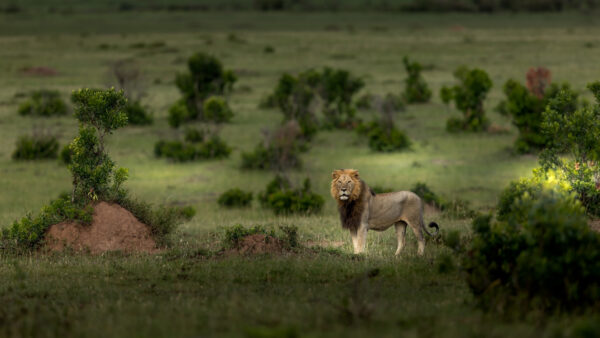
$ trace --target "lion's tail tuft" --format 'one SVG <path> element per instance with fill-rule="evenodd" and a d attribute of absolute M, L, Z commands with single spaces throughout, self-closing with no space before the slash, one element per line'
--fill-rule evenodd
<path fill-rule="evenodd" d="M 430 228 L 435 228 L 436 230 L 433 234 L 431 233 L 424 227 L 424 230 L 428 235 L 432 237 L 437 236 L 437 235 L 439 232 L 439 228 L 438 224 L 434 222 L 430 222 L 428 226 Z"/>

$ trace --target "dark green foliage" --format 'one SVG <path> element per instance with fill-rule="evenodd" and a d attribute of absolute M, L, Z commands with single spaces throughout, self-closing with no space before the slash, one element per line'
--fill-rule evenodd
<path fill-rule="evenodd" d="M 549 144 L 540 155 L 540 162 L 544 170 L 554 169 L 558 171 L 570 185 L 572 190 L 590 214 L 600 215 L 600 138 L 597 137 L 600 133 L 600 82 L 589 84 L 588 87 L 597 100 L 595 105 L 586 105 L 576 110 L 577 98 L 574 92 L 562 90 L 554 98 L 550 100 L 547 108 L 543 115 L 544 120 L 542 127 L 549 140 Z M 570 155 L 566 158 L 560 156 L 564 154 Z"/>
<path fill-rule="evenodd" d="M 421 182 L 417 182 L 411 189 L 411 191 L 418 195 L 424 203 L 437 207 L 441 209 L 445 202 L 435 193 L 425 183 Z"/>
<path fill-rule="evenodd" d="M 219 205 L 226 207 L 246 207 L 250 206 L 253 196 L 252 192 L 246 192 L 238 188 L 234 188 L 226 191 L 222 194 L 220 196 L 217 201 Z"/>
<path fill-rule="evenodd" d="M 537 199 L 521 198 L 504 221 L 492 224 L 489 217 L 476 219 L 473 224 L 474 235 L 463 262 L 467 277 L 467 283 L 481 306 L 490 310 L 521 313 L 531 310 L 553 313 L 557 311 L 581 311 L 587 308 L 597 308 L 600 304 L 600 234 L 594 232 L 589 228 L 583 208 L 575 201 L 552 192 L 543 192 Z"/>
<path fill-rule="evenodd" d="M 519 200 L 523 198 L 526 194 L 533 198 L 537 198 L 542 190 L 542 185 L 531 181 L 522 179 L 518 181 L 512 181 L 506 189 L 504 189 L 499 198 L 497 209 L 497 216 L 498 220 L 505 221 L 510 217 L 513 208 Z"/>
<path fill-rule="evenodd" d="M 72 157 L 73 154 L 69 144 L 68 144 L 64 146 L 59 154 L 59 158 L 62 163 L 66 165 L 70 164 Z"/>
<path fill-rule="evenodd" d="M 163 140 L 156 142 L 154 150 L 155 156 L 168 158 L 178 162 L 182 162 L 198 160 L 215 159 L 227 158 L 231 152 L 231 148 L 217 135 L 215 135 L 201 142 L 195 142 L 167 141 Z"/>
<path fill-rule="evenodd" d="M 210 121 L 216 123 L 220 123 L 229 122 L 233 116 L 233 113 L 229 107 L 226 101 L 221 97 L 215 96 L 211 96 L 205 100 L 203 107 L 205 121 Z"/>
<path fill-rule="evenodd" d="M 283 240 L 283 241 L 288 250 L 289 249 L 295 248 L 300 246 L 300 244 L 298 238 L 298 227 L 296 226 L 279 226 L 279 230 L 284 234 L 279 238 Z"/>
<path fill-rule="evenodd" d="M 191 220 L 196 214 L 197 213 L 195 208 L 192 206 L 184 206 L 182 207 L 177 207 L 176 209 L 181 218 L 185 219 L 186 220 Z"/>
<path fill-rule="evenodd" d="M 153 122 L 153 118 L 140 103 L 139 100 L 131 103 L 129 102 L 124 106 L 123 110 L 127 117 L 128 124 L 133 125 L 151 125 Z"/>
<path fill-rule="evenodd" d="M 466 131 L 472 131 L 476 132 L 486 130 L 489 124 L 489 122 L 485 115 L 483 103 L 488 93 L 492 86 L 492 82 L 488 75 L 485 71 L 478 69 L 469 69 L 465 67 L 460 67 L 454 73 L 455 78 L 460 82 L 452 87 L 442 87 L 440 95 L 444 103 L 448 104 L 450 101 L 454 101 L 455 107 L 463 113 L 463 119 L 452 118 L 447 121 L 447 130 L 451 132 Z"/>
<path fill-rule="evenodd" d="M 366 135 L 369 141 L 368 142 L 370 148 L 375 151 L 380 152 L 391 152 L 404 150 L 410 147 L 410 141 L 404 132 L 398 129 L 392 124 L 386 124 L 382 122 L 374 122 L 376 121 L 366 124 L 361 124 L 356 128 L 358 135 Z"/>
<path fill-rule="evenodd" d="M 366 93 L 357 98 L 357 99 L 355 103 L 356 107 L 360 109 L 368 109 L 372 108 L 373 102 L 376 96 L 370 93 Z"/>
<path fill-rule="evenodd" d="M 236 81 L 236 77 L 232 71 L 224 69 L 222 63 L 216 58 L 210 55 L 203 53 L 196 53 L 188 59 L 188 73 L 177 73 L 175 83 L 183 97 L 169 109 L 169 122 L 171 126 L 175 127 L 179 125 L 184 121 L 193 120 L 205 120 L 204 108 L 205 100 L 211 96 L 215 95 L 220 96 L 231 92 L 233 85 Z"/>
<path fill-rule="evenodd" d="M 470 208 L 469 202 L 458 198 L 448 200 L 434 193 L 425 183 L 417 182 L 411 190 L 421 198 L 423 202 L 438 208 L 443 212 L 445 217 L 452 219 L 462 219 L 475 217 L 478 214 Z"/>
<path fill-rule="evenodd" d="M 187 128 L 185 132 L 184 140 L 187 142 L 194 143 L 199 143 L 204 141 L 205 137 L 205 131 L 194 128 Z"/>
<path fill-rule="evenodd" d="M 295 189 L 291 188 L 289 181 L 277 175 L 274 180 L 268 184 L 266 190 L 259 194 L 259 200 L 264 207 L 272 210 L 277 214 L 290 214 L 295 213 L 312 214 L 321 212 L 325 200 L 319 195 L 311 191 L 309 178 L 305 179 L 302 188 Z"/>
<path fill-rule="evenodd" d="M 45 117 L 54 116 L 62 116 L 67 114 L 68 110 L 66 103 L 61 97 L 59 92 L 54 90 L 46 90 L 42 89 L 42 90 L 33 91 L 29 99 L 21 104 L 18 109 L 18 113 L 23 116 L 41 116 Z"/>
<path fill-rule="evenodd" d="M 304 138 L 309 139 L 315 134 L 318 129 L 318 121 L 314 111 L 312 111 L 310 106 L 315 97 L 315 89 L 320 80 L 320 73 L 311 70 L 300 74 L 296 77 L 289 74 L 283 74 L 279 80 L 274 92 L 266 101 L 272 101 L 280 110 L 284 115 L 284 121 L 289 121 L 293 120 L 297 121 L 300 126 Z"/>
<path fill-rule="evenodd" d="M 271 54 L 275 53 L 275 48 L 269 45 L 268 45 L 266 46 L 265 46 L 263 51 L 264 51 L 265 54 Z"/>
<path fill-rule="evenodd" d="M 276 237 L 273 231 L 268 232 L 263 226 L 257 225 L 250 228 L 245 228 L 240 224 L 236 225 L 225 229 L 225 237 L 223 243 L 225 248 L 238 248 L 240 245 L 240 243 L 245 237 L 256 234 L 263 234 L 272 237 Z"/>
<path fill-rule="evenodd" d="M 32 136 L 27 135 L 19 137 L 16 143 L 16 148 L 12 155 L 13 160 L 25 160 L 48 159 L 58 158 L 58 154 L 59 144 L 56 137 L 51 135 L 34 133 Z"/>
<path fill-rule="evenodd" d="M 412 63 L 406 55 L 403 59 L 403 63 L 408 76 L 405 82 L 405 88 L 402 97 L 405 102 L 410 103 L 425 103 L 429 101 L 431 97 L 431 91 L 421 74 L 423 68 L 421 64 L 415 61 Z"/>
<path fill-rule="evenodd" d="M 354 95 L 365 85 L 362 79 L 355 77 L 347 70 L 325 67 L 320 76 L 319 84 L 317 87 L 318 93 L 324 102 L 323 113 L 325 117 L 324 125 L 329 127 L 344 128 L 352 127 L 355 120 L 355 109 L 352 103 Z"/>
<path fill-rule="evenodd" d="M 84 208 L 71 202 L 69 194 L 64 194 L 43 208 L 40 214 L 35 217 L 28 215 L 15 222 L 9 227 L 3 231 L 0 237 L 13 242 L 18 246 L 26 248 L 35 248 L 44 237 L 45 232 L 51 225 L 70 220 L 88 224 L 92 222 L 93 209 L 90 204 Z"/>
<path fill-rule="evenodd" d="M 413 0 L 407 3 L 402 3 L 400 6 L 402 10 L 411 11 L 436 12 L 491 12 L 514 11 L 530 11 L 535 12 L 560 11 L 570 9 L 580 9 L 595 8 L 599 5 L 596 0 L 586 1 L 558 0 L 504 0 L 500 1 L 490 0 Z"/>
<path fill-rule="evenodd" d="M 503 114 L 510 115 L 513 119 L 513 123 L 519 130 L 519 136 L 515 143 L 515 149 L 520 153 L 526 153 L 544 148 L 548 142 L 542 131 L 542 115 L 549 102 L 553 99 L 562 91 L 571 92 L 569 85 L 565 83 L 561 85 L 552 84 L 544 90 L 542 98 L 535 95 L 523 85 L 513 80 L 508 80 L 505 84 L 503 89 L 506 96 L 506 100 L 501 102 L 498 107 L 498 111 Z M 577 95 L 573 92 L 572 95 Z"/>
<path fill-rule="evenodd" d="M 375 186 L 370 186 L 371 189 L 374 193 L 379 194 L 391 192 L 395 191 L 392 188 L 384 187 L 377 185 L 373 185 Z"/>

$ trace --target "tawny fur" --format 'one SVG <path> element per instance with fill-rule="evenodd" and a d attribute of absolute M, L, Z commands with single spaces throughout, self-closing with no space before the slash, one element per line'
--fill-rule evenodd
<path fill-rule="evenodd" d="M 423 220 L 423 203 L 417 195 L 409 191 L 402 191 L 376 195 L 372 191 L 359 176 L 358 171 L 351 169 L 340 169 L 332 172 L 331 195 L 337 201 L 342 227 L 349 230 L 352 238 L 355 253 L 363 252 L 365 247 L 367 230 L 383 231 L 395 224 L 398 240 L 398 246 L 396 254 L 400 253 L 405 243 L 405 232 L 407 225 L 411 227 L 418 241 L 418 253 L 423 255 L 425 243 L 423 231 L 432 237 L 425 227 Z M 431 222 L 429 226 L 439 229 L 436 223 Z"/>

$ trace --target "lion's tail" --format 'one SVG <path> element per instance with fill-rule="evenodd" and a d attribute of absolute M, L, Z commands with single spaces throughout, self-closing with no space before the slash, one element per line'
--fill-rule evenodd
<path fill-rule="evenodd" d="M 431 236 L 432 237 L 436 236 L 439 232 L 439 228 L 438 224 L 434 222 L 430 222 L 428 226 L 430 228 L 434 228 L 436 229 L 434 233 L 430 233 L 424 225 L 423 223 L 423 229 L 427 235 Z"/>

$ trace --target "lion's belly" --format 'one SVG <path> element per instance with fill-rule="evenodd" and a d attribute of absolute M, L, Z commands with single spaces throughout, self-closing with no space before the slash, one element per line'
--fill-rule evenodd
<path fill-rule="evenodd" d="M 383 194 L 374 196 L 370 210 L 369 219 L 369 229 L 380 231 L 385 230 L 395 223 L 401 220 L 405 202 L 408 195 L 407 192 L 393 192 L 395 193 Z"/>

